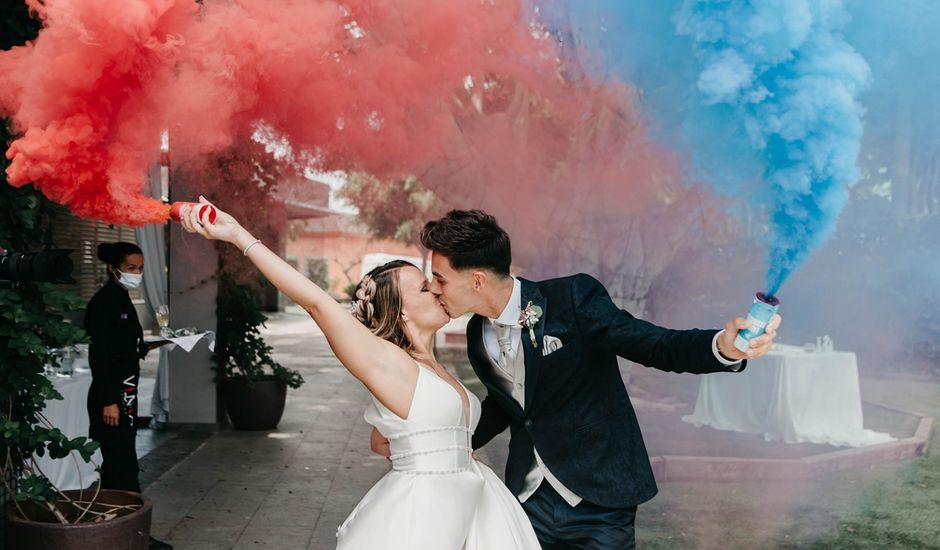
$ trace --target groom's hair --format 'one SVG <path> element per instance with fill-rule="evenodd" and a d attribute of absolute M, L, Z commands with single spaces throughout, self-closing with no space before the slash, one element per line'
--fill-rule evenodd
<path fill-rule="evenodd" d="M 511 247 L 509 235 L 498 225 L 495 217 L 481 210 L 452 210 L 440 219 L 427 222 L 422 231 L 421 238 L 422 245 L 433 252 L 447 257 L 454 269 L 461 270 L 470 268 L 487 269 L 499 275 L 509 276 L 511 261 Z"/>

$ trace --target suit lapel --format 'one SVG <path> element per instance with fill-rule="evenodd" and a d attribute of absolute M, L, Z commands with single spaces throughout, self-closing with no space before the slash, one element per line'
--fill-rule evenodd
<path fill-rule="evenodd" d="M 484 317 L 474 314 L 468 323 L 467 330 L 468 357 L 472 367 L 479 378 L 489 391 L 497 395 L 505 401 L 509 407 L 514 408 L 521 418 L 522 410 L 518 403 L 505 391 L 497 384 L 493 383 L 493 365 L 484 344 L 483 333 L 483 325 L 486 321 Z"/>
<path fill-rule="evenodd" d="M 533 305 L 541 308 L 542 314 L 538 321 L 533 328 L 535 335 L 536 346 L 532 345 L 529 330 L 523 326 L 521 342 L 524 352 L 526 377 L 525 378 L 525 410 L 529 410 L 537 385 L 542 355 L 542 347 L 545 323 L 547 318 L 547 301 L 542 295 L 536 283 L 520 278 L 521 285 L 521 306 L 523 310 L 531 300 Z"/>

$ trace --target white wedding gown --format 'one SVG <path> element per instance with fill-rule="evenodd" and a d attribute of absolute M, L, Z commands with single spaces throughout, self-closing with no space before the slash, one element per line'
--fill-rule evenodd
<path fill-rule="evenodd" d="M 461 385 L 461 389 L 469 398 L 470 422 L 466 417 L 462 398 L 454 387 L 428 369 L 420 367 L 413 399 L 407 420 L 401 419 L 374 398 L 365 413 L 366 421 L 377 428 L 390 442 L 392 469 L 371 488 L 337 531 L 339 550 L 383 549 L 388 550 L 539 550 L 540 546 L 529 521 L 519 503 L 491 469 L 471 458 L 470 437 L 479 419 L 481 402 Z"/>

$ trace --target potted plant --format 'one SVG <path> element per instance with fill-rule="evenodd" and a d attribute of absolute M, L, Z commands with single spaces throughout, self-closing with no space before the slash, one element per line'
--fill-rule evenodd
<path fill-rule="evenodd" d="M 215 360 L 222 387 L 223 401 L 231 422 L 236 429 L 249 430 L 268 430 L 276 428 L 285 407 L 287 387 L 298 388 L 305 382 L 299 372 L 285 368 L 271 357 L 272 348 L 263 340 L 260 330 L 267 318 L 262 312 L 258 289 L 255 285 L 235 282 L 224 276 L 220 278 L 218 300 L 218 324 Z"/>
<path fill-rule="evenodd" d="M 268 430 L 276 428 L 284 410 L 287 388 L 298 388 L 304 383 L 300 373 L 283 367 L 271 357 L 271 347 L 264 342 L 259 330 L 265 323 L 263 297 L 267 294 L 264 282 L 253 265 L 237 249 L 220 242 L 217 306 L 217 335 L 214 362 L 224 405 L 234 428 L 246 430 Z M 213 182 L 227 182 L 221 202 L 240 222 L 253 230 L 259 238 L 273 246 L 288 221 L 283 206 L 274 196 L 283 171 L 290 169 L 272 157 L 262 144 L 245 137 L 234 146 L 211 158 L 192 170 L 191 177 L 207 182 L 207 196 L 211 199 Z"/>
<path fill-rule="evenodd" d="M 73 453 L 88 463 L 99 444 L 84 437 L 69 438 L 42 415 L 47 400 L 62 398 L 45 374 L 45 366 L 59 361 L 50 349 L 74 345 L 85 340 L 84 330 L 64 320 L 63 313 L 83 307 L 78 297 L 51 284 L 20 283 L 16 285 L 0 280 L 0 360 L 0 449 L 3 504 L 6 510 L 6 548 L 78 549 L 82 548 L 143 549 L 148 547 L 152 505 L 147 498 L 135 493 L 105 490 L 59 491 L 38 469 L 34 456 L 64 458 Z M 15 189 L 0 180 L 0 210 L 6 214 L 0 221 L 0 247 L 17 252 L 38 248 L 44 243 L 34 236 L 47 234 L 49 220 L 43 199 L 30 187 Z M 0 138 L 9 137 L 2 129 Z"/>

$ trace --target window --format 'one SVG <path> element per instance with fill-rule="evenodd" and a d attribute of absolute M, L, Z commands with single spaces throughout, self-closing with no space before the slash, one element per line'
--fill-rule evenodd
<path fill-rule="evenodd" d="M 330 290 L 329 267 L 329 259 L 322 257 L 308 257 L 306 260 L 306 269 L 308 278 L 321 288 L 328 291 Z"/>
<path fill-rule="evenodd" d="M 73 291 L 87 302 L 107 280 L 107 272 L 104 264 L 97 259 L 97 247 L 99 243 L 106 242 L 126 241 L 136 243 L 134 228 L 126 226 L 113 226 L 100 222 L 85 220 L 72 215 L 65 206 L 53 205 L 55 217 L 52 226 L 53 245 L 57 248 L 72 249 L 71 258 L 74 265 L 73 277 L 78 283 L 71 285 L 64 285 L 62 287 Z M 143 301 L 143 286 L 129 292 L 133 301 Z"/>

